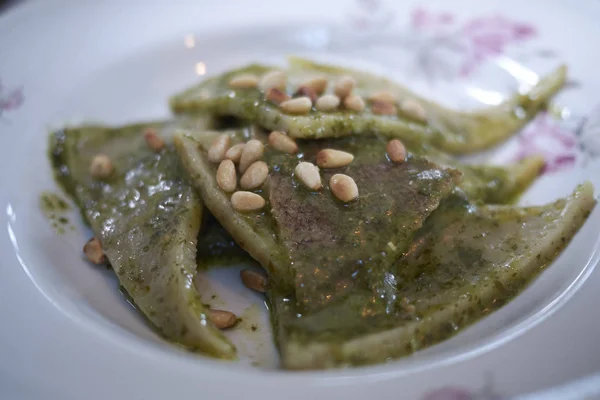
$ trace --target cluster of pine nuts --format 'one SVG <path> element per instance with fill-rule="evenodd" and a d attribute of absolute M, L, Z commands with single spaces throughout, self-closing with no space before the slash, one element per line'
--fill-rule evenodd
<path fill-rule="evenodd" d="M 209 161 L 219 164 L 216 174 L 216 181 L 219 188 L 227 193 L 233 193 L 231 197 L 232 207 L 239 212 L 249 212 L 261 210 L 266 204 L 264 197 L 250 191 L 258 189 L 263 185 L 269 175 L 269 167 L 263 160 L 264 146 L 261 142 L 255 139 L 250 140 L 246 143 L 241 143 L 231 146 L 231 139 L 227 134 L 222 134 L 215 139 L 209 148 L 207 153 Z M 272 148 L 285 153 L 292 154 L 298 152 L 298 146 L 295 141 L 282 132 L 273 130 L 268 137 L 268 144 Z M 241 175 L 239 179 L 239 185 L 242 190 L 237 191 L 238 183 L 238 170 Z M 274 81 L 277 75 L 268 77 L 267 81 Z"/>
<path fill-rule="evenodd" d="M 344 151 L 332 149 L 321 149 L 316 156 L 316 165 L 305 161 L 299 163 L 295 169 L 295 177 L 305 186 L 311 190 L 316 191 L 320 190 L 323 186 L 321 179 L 319 168 L 326 169 L 334 169 L 344 167 L 353 162 L 354 156 L 350 153 Z M 334 174 L 329 181 L 329 187 L 334 196 L 344 203 L 350 202 L 358 198 L 358 188 L 353 178 L 344 174 Z M 386 154 L 390 161 L 398 164 L 403 163 L 406 159 L 407 154 L 406 149 L 401 141 L 395 139 L 388 142 L 386 149 Z"/>
<path fill-rule="evenodd" d="M 340 168 L 348 165 L 354 160 L 354 156 L 350 153 L 344 151 L 332 149 L 321 149 L 316 156 L 316 165 L 309 162 L 300 162 L 296 167 L 294 173 L 295 177 L 305 186 L 311 190 L 316 191 L 320 190 L 323 186 L 320 174 L 320 168 L 327 169 L 331 169 Z M 358 188 L 353 178 L 344 174 L 334 174 L 329 181 L 329 187 L 334 196 L 343 202 L 350 202 L 358 198 Z"/>
<path fill-rule="evenodd" d="M 240 212 L 260 211 L 265 205 L 264 197 L 249 191 L 260 188 L 266 180 L 269 172 L 268 166 L 262 159 L 264 152 L 264 145 L 259 141 L 254 139 L 231 146 L 231 138 L 224 133 L 215 139 L 208 150 L 208 158 L 211 162 L 219 164 L 216 174 L 217 185 L 225 192 L 232 193 L 231 202 L 234 209 Z M 346 166 L 353 162 L 354 156 L 348 152 L 332 149 L 323 149 L 316 154 L 316 165 L 309 162 L 300 162 L 295 169 L 295 177 L 311 190 L 318 191 L 323 187 L 319 168 L 334 169 Z M 344 107 L 356 111 L 364 109 L 364 101 L 359 97 L 351 94 L 355 81 L 341 78 L 335 85 L 335 95 L 324 95 L 316 99 L 317 109 L 327 111 L 336 109 L 343 98 Z M 353 178 L 347 175 L 338 173 L 333 175 L 329 181 L 329 187 L 333 195 L 341 201 L 347 203 L 359 198 L 358 188 Z M 327 87 L 327 81 L 315 78 L 306 82 L 301 92 L 305 96 L 281 101 L 282 109 L 294 114 L 299 110 L 292 104 L 299 104 L 298 99 L 312 107 L 311 93 L 321 94 Z M 269 146 L 284 153 L 293 154 L 298 152 L 298 144 L 283 132 L 273 130 L 268 137 Z M 389 93 L 382 92 L 369 98 L 374 113 L 393 115 L 397 112 L 395 100 Z M 107 179 L 115 170 L 110 158 L 104 154 L 98 154 L 93 159 L 90 166 L 90 174 L 97 179 Z M 238 321 L 236 314 L 226 310 L 210 309 L 206 314 L 216 328 L 225 329 L 233 327 Z M 245 286 L 263 294 L 267 289 L 267 279 L 264 275 L 252 270 L 241 270 L 240 276 Z M 285 86 L 285 74 L 273 72 L 264 76 L 260 83 L 262 89 L 269 93 L 286 94 L 282 91 Z M 101 242 L 96 238 L 92 238 L 85 245 L 83 251 L 89 261 L 95 264 L 102 264 L 107 261 Z M 395 163 L 402 163 L 406 160 L 407 152 L 401 141 L 395 139 L 388 142 L 386 152 L 389 160 Z M 156 152 L 161 151 L 166 145 L 155 129 L 145 129 L 144 137 L 149 147 Z M 400 105 L 402 112 L 410 113 L 416 119 L 424 120 L 425 115 L 421 105 L 417 102 L 404 102 Z M 234 87 L 243 88 L 256 87 L 260 81 L 249 76 L 238 76 L 229 83 Z M 239 183 L 242 190 L 236 191 L 238 185 L 236 163 L 241 176 Z M 410 312 L 414 312 L 414 306 L 407 304 L 405 308 Z"/>
<path fill-rule="evenodd" d="M 264 152 L 264 146 L 260 141 L 253 139 L 245 143 L 241 143 L 231 146 L 231 139 L 229 135 L 223 133 L 214 140 L 208 150 L 207 155 L 210 162 L 219 164 L 216 174 L 216 181 L 219 188 L 227 193 L 232 193 L 231 200 L 232 205 L 235 210 L 241 212 L 257 211 L 264 207 L 265 201 L 263 197 L 250 191 L 260 188 L 265 182 L 269 172 L 267 164 L 262 159 Z M 238 170 L 240 174 L 239 185 L 242 190 L 237 191 L 238 183 Z"/>
<path fill-rule="evenodd" d="M 422 105 L 416 99 L 407 98 L 399 102 L 397 98 L 391 93 L 387 91 L 381 91 L 373 94 L 368 97 L 371 107 L 372 113 L 378 115 L 398 115 L 399 111 L 405 116 L 417 121 L 422 122 L 426 122 L 426 112 Z"/>
<path fill-rule="evenodd" d="M 268 167 L 265 162 L 260 160 L 265 149 L 261 141 L 255 140 L 230 146 L 231 140 L 228 135 L 223 134 L 216 138 L 208 150 L 208 157 L 210 161 L 219 163 L 216 175 L 217 185 L 226 192 L 235 192 L 237 185 L 237 177 L 235 164 L 237 163 L 241 174 L 240 187 L 248 190 L 260 188 L 268 176 Z M 264 207 L 265 201 L 262 197 L 254 193 L 245 191 L 238 191 L 232 194 L 232 206 L 239 211 L 254 211 Z M 90 174 L 95 179 L 105 179 L 111 176 L 114 170 L 114 166 L 110 157 L 104 154 L 97 154 L 92 160 L 90 166 Z M 232 312 L 226 310 L 208 309 L 207 316 L 217 329 L 226 329 L 235 326 L 238 320 L 237 316 Z M 83 250 L 86 257 L 91 263 L 100 265 L 106 263 L 107 259 L 100 240 L 94 237 L 84 245 Z M 266 292 L 267 280 L 265 276 L 252 270 L 241 270 L 241 278 L 244 284 L 249 288 L 262 293 Z M 273 132 L 269 137 L 269 145 L 281 151 L 291 154 L 297 152 L 298 146 L 293 140 L 281 132 Z M 144 138 L 151 150 L 159 153 L 165 146 L 165 142 L 152 127 L 143 131 Z M 252 87 L 252 80 L 247 76 L 240 76 L 235 83 L 239 87 Z M 277 75 L 268 78 L 276 82 Z"/>
<path fill-rule="evenodd" d="M 360 95 L 353 93 L 356 83 L 355 79 L 348 75 L 342 76 L 334 82 L 333 93 L 325 93 L 330 82 L 323 76 L 316 76 L 308 79 L 301 83 L 292 97 L 286 93 L 287 77 L 284 71 L 275 70 L 266 73 L 261 77 L 251 74 L 240 74 L 233 77 L 229 80 L 229 86 L 233 89 L 241 89 L 258 88 L 264 92 L 267 100 L 279 106 L 284 113 L 295 115 L 306 115 L 314 108 L 319 111 L 330 112 L 337 110 L 342 106 L 347 110 L 354 112 L 363 112 L 366 107 L 366 102 Z M 378 115 L 387 115 L 394 116 L 400 113 L 414 120 L 426 122 L 426 112 L 422 105 L 414 99 L 407 98 L 400 102 L 393 94 L 387 91 L 381 91 L 372 94 L 367 98 L 372 113 Z"/>
<path fill-rule="evenodd" d="M 261 210 L 266 204 L 264 197 L 250 191 L 260 188 L 267 179 L 269 172 L 269 167 L 262 159 L 264 152 L 264 146 L 260 141 L 253 139 L 244 144 L 240 144 L 230 147 L 230 137 L 224 134 L 216 138 L 208 150 L 208 157 L 211 162 L 220 163 L 216 173 L 216 179 L 218 187 L 225 192 L 232 193 L 231 200 L 232 207 L 239 212 L 249 212 Z M 327 148 L 319 151 L 315 158 L 316 165 L 310 162 L 302 161 L 295 167 L 294 174 L 295 178 L 311 191 L 320 191 L 323 186 L 320 169 L 335 169 L 344 167 L 352 163 L 355 155 L 344 151 Z M 353 178 L 347 175 L 338 173 L 332 176 L 329 181 L 329 189 L 338 200 L 347 203 L 357 199 L 359 195 L 358 188 Z M 284 133 L 279 131 L 272 131 L 268 137 L 268 144 L 272 148 L 285 153 L 294 154 L 298 152 L 298 146 L 296 142 Z M 394 139 L 387 143 L 386 150 L 388 159 L 395 163 L 403 163 L 406 158 L 406 149 L 400 140 Z M 236 168 L 236 161 L 241 175 L 239 183 L 242 190 L 236 191 L 238 183 Z"/>

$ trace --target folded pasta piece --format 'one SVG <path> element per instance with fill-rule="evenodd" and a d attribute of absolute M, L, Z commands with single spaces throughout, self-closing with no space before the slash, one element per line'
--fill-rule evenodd
<path fill-rule="evenodd" d="M 102 243 L 103 249 L 122 286 L 147 318 L 166 338 L 217 357 L 230 358 L 235 357 L 235 348 L 210 321 L 192 282 L 196 273 L 196 243 L 201 221 L 203 205 L 195 191 L 184 179 L 177 156 L 169 143 L 174 131 L 181 127 L 191 129 L 208 126 L 205 120 L 186 120 L 166 123 L 141 124 L 115 128 L 100 126 L 86 126 L 61 130 L 51 134 L 50 155 L 57 179 L 79 205 L 94 234 Z M 92 177 L 90 171 L 91 162 L 100 154 L 107 156 L 113 170 L 103 178 Z M 151 128 L 167 143 L 163 149 L 151 149 L 143 133 Z"/>
<path fill-rule="evenodd" d="M 218 164 L 209 162 L 205 141 L 211 136 L 205 133 L 195 140 L 193 135 L 177 135 L 174 141 L 184 164 L 209 210 L 242 247 L 268 271 L 272 281 L 278 287 L 292 291 L 299 285 L 306 289 L 306 302 L 320 308 L 321 294 L 315 295 L 319 281 L 300 271 L 312 268 L 319 263 L 329 263 L 340 275 L 339 280 L 350 277 L 360 261 L 374 268 L 394 261 L 406 248 L 425 217 L 435 209 L 441 200 L 451 192 L 460 177 L 459 171 L 439 167 L 428 160 L 412 155 L 402 164 L 391 163 L 386 157 L 385 143 L 374 141 L 349 141 L 343 149 L 353 151 L 354 159 L 349 166 L 323 171 L 321 178 L 326 188 L 316 192 L 304 187 L 294 175 L 295 166 L 303 160 L 314 161 L 316 154 L 327 142 L 314 141 L 300 144 L 300 155 L 291 155 L 268 146 L 263 155 L 270 172 L 268 178 L 255 192 L 269 202 L 264 209 L 249 213 L 236 212 L 232 205 L 231 195 L 219 188 L 216 178 Z M 343 205 L 332 196 L 327 183 L 334 173 L 345 173 L 353 177 L 360 190 L 359 201 Z M 329 253 L 314 249 L 313 255 L 319 259 L 303 260 L 299 257 L 306 251 L 293 248 L 296 240 L 308 246 L 328 246 Z M 303 235 L 302 239 L 290 237 L 293 233 Z M 240 140 L 234 136 L 232 144 Z"/>
<path fill-rule="evenodd" d="M 508 201 L 528 185 L 537 174 L 540 164 L 534 160 L 508 168 L 462 165 L 452 158 L 423 146 L 408 147 L 408 161 L 402 164 L 392 164 L 386 157 L 386 141 L 371 138 L 351 137 L 332 140 L 300 141 L 297 154 L 287 154 L 267 145 L 263 156 L 270 173 L 264 184 L 255 191 L 267 201 L 266 207 L 255 212 L 245 213 L 236 212 L 231 202 L 231 195 L 220 188 L 216 178 L 218 164 L 208 161 L 208 151 L 212 142 L 224 132 L 210 131 L 203 133 L 180 135 L 174 139 L 183 165 L 198 188 L 207 207 L 237 242 L 268 271 L 275 286 L 294 292 L 301 279 L 311 279 L 316 285 L 320 280 L 299 271 L 301 265 L 311 268 L 325 262 L 336 263 L 341 275 L 338 280 L 343 281 L 362 263 L 373 267 L 373 277 L 378 268 L 386 269 L 386 263 L 393 262 L 405 249 L 423 220 L 452 189 L 460 173 L 451 167 L 461 167 L 462 181 L 457 184 L 474 199 Z M 359 193 L 359 202 L 343 205 L 335 200 L 327 188 L 320 191 L 309 191 L 294 175 L 294 168 L 302 161 L 314 162 L 319 151 L 328 148 L 341 150 L 353 155 L 353 160 L 348 166 L 332 169 L 323 169 L 319 178 L 326 187 L 331 176 L 337 173 L 347 174 L 357 182 Z M 244 142 L 250 137 L 247 131 L 228 131 L 231 147 Z M 296 241 L 310 247 L 340 247 L 335 253 L 312 249 L 295 249 Z M 330 231 L 328 240 L 313 235 L 325 234 L 316 227 L 326 228 L 336 225 L 337 232 Z M 307 253 L 320 258 L 301 261 L 289 253 L 300 255 Z M 320 307 L 316 299 L 307 294 L 306 301 Z M 252 138 L 264 140 L 264 136 L 254 131 Z M 302 241 L 295 239 L 294 234 L 304 234 Z M 439 160 L 449 168 L 443 168 L 434 163 Z M 308 282 L 303 282 L 303 290 L 308 290 Z M 319 291 L 318 299 L 323 297 L 323 292 Z"/>
<path fill-rule="evenodd" d="M 385 147 L 380 143 L 357 142 L 350 146 L 339 144 L 337 148 L 349 151 L 354 155 L 354 160 L 347 166 L 331 170 L 325 169 L 321 174 L 325 186 L 335 174 L 342 173 L 351 177 L 358 187 L 359 197 L 357 201 L 344 204 L 338 202 L 327 189 L 316 193 L 298 185 L 298 177 L 293 175 L 297 161 L 287 162 L 282 155 L 273 156 L 269 164 L 277 165 L 277 169 L 272 172 L 266 188 L 272 216 L 275 222 L 278 241 L 284 249 L 294 274 L 296 299 L 308 310 L 319 310 L 354 290 L 354 283 L 362 277 L 372 291 L 380 291 L 387 270 L 407 248 L 416 232 L 427 217 L 453 189 L 460 176 L 458 171 L 441 167 L 423 158 L 411 156 L 401 164 L 392 163 L 386 158 Z M 305 159 L 313 160 L 322 144 L 310 143 L 314 146 L 301 146 Z"/>
<path fill-rule="evenodd" d="M 254 64 L 213 77 L 172 97 L 171 106 L 175 113 L 188 113 L 203 112 L 233 116 L 255 122 L 268 129 L 285 131 L 292 137 L 306 139 L 336 137 L 351 135 L 378 134 L 389 137 L 396 137 L 413 144 L 428 143 L 444 151 L 457 154 L 469 153 L 488 148 L 508 138 L 528 122 L 564 84 L 566 76 L 566 67 L 561 67 L 541 80 L 526 93 L 517 93 L 500 105 L 478 111 L 464 112 L 451 110 L 419 97 L 402 86 L 387 79 L 359 71 L 314 63 L 292 57 L 289 70 L 285 71 L 287 76 L 286 87 L 274 97 L 264 91 L 265 86 L 256 85 L 256 79 L 277 69 L 273 67 Z M 346 102 L 342 99 L 339 105 L 328 108 L 318 107 L 316 100 L 318 94 L 334 93 L 335 82 L 339 82 L 343 77 L 352 77 L 355 83 L 352 93 L 361 97 L 366 104 L 361 106 L 360 101 Z M 298 104 L 284 108 L 277 103 L 295 93 L 311 96 L 313 107 Z M 303 90 L 316 77 L 325 78 L 325 89 L 312 83 L 311 90 Z M 239 77 L 255 79 L 243 85 L 232 85 Z"/>
<path fill-rule="evenodd" d="M 408 144 L 407 148 L 414 154 L 425 158 L 441 166 L 457 169 L 463 174 L 459 187 L 466 193 L 470 200 L 491 204 L 505 204 L 513 201 L 538 177 L 544 165 L 543 157 L 538 155 L 528 156 L 515 163 L 504 166 L 499 166 L 484 164 L 467 164 L 428 145 L 420 144 Z M 336 139 L 334 143 L 342 143 L 354 140 L 351 138 L 345 139 Z"/>
<path fill-rule="evenodd" d="M 292 369 L 309 369 L 375 363 L 410 353 L 444 339 L 504 304 L 514 296 L 560 253 L 578 231 L 595 205 L 592 184 L 586 183 L 577 188 L 571 196 L 541 207 L 474 206 L 459 195 L 449 197 L 427 219 L 403 257 L 381 277 L 383 283 L 376 292 L 359 276 L 346 296 L 317 311 L 307 310 L 300 301 L 275 290 L 270 293 L 276 335 L 284 367 Z M 329 279 L 325 270 L 320 273 L 324 280 Z"/>

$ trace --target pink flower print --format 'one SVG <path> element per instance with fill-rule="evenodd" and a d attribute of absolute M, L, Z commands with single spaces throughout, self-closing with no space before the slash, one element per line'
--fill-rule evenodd
<path fill-rule="evenodd" d="M 422 39 L 422 46 L 426 49 L 419 51 L 420 55 L 426 54 L 437 58 L 433 53 L 453 51 L 459 58 L 458 63 L 454 68 L 454 75 L 462 77 L 468 76 L 487 59 L 503 54 L 507 46 L 532 38 L 537 34 L 535 28 L 529 24 L 510 20 L 504 17 L 495 15 L 475 18 L 459 24 L 454 15 L 448 12 L 432 12 L 422 8 L 417 8 L 412 12 L 410 21 L 413 29 Z"/>
<path fill-rule="evenodd" d="M 418 30 L 423 30 L 440 32 L 454 23 L 454 16 L 447 12 L 436 13 L 430 12 L 422 8 L 417 8 L 412 12 L 411 19 L 411 23 L 412 27 Z"/>
<path fill-rule="evenodd" d="M 467 54 L 459 73 L 462 76 L 467 76 L 481 63 L 487 58 L 504 53 L 506 45 L 512 44 L 532 38 L 537 33 L 534 27 L 529 24 L 511 21 L 501 16 L 492 16 L 473 19 L 464 25 L 461 32 L 467 43 Z"/>
<path fill-rule="evenodd" d="M 468 37 L 475 39 L 482 38 L 488 35 L 496 36 L 502 39 L 505 45 L 512 42 L 529 39 L 536 35 L 536 31 L 534 27 L 529 24 L 511 21 L 502 16 L 496 15 L 496 16 L 476 18 L 465 23 L 462 29 L 463 33 Z"/>
<path fill-rule="evenodd" d="M 415 8 L 410 15 L 410 29 L 404 33 L 393 33 L 389 30 L 396 22 L 393 10 L 382 0 L 356 0 L 354 11 L 348 14 L 348 19 L 355 30 L 370 34 L 381 34 L 378 38 L 369 38 L 379 44 L 376 57 L 380 57 L 381 49 L 389 44 L 391 49 L 395 46 L 400 46 L 415 53 L 414 64 L 416 73 L 424 75 L 430 83 L 439 78 L 447 80 L 467 77 L 488 59 L 503 54 L 508 46 L 530 39 L 538 33 L 531 24 L 511 20 L 497 15 L 479 17 L 463 21 L 451 12 L 441 11 L 431 11 L 422 7 Z"/>
<path fill-rule="evenodd" d="M 15 89 L 10 91 L 6 94 L 2 84 L 0 82 L 0 117 L 3 112 L 16 109 L 20 107 L 23 103 L 24 99 L 22 88 Z"/>
<path fill-rule="evenodd" d="M 515 158 L 517 161 L 529 155 L 541 154 L 546 162 L 543 173 L 551 173 L 566 169 L 574 165 L 577 160 L 577 140 L 575 132 L 562 126 L 559 121 L 554 119 L 546 113 L 538 116 L 521 134 L 518 138 L 519 144 L 519 150 Z"/>

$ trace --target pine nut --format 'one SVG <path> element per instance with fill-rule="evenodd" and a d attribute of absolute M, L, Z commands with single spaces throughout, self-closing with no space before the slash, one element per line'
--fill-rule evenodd
<path fill-rule="evenodd" d="M 279 131 L 274 131 L 269 134 L 268 141 L 268 145 L 278 150 L 290 154 L 295 154 L 298 150 L 298 145 L 294 140 L 283 133 Z"/>
<path fill-rule="evenodd" d="M 350 177 L 346 175 L 342 174 L 334 174 L 330 179 L 329 183 L 330 189 L 334 196 L 343 202 L 349 202 L 358 198 L 358 188 L 354 180 Z"/>
<path fill-rule="evenodd" d="M 219 329 L 224 329 L 229 328 L 235 325 L 237 321 L 237 316 L 233 313 L 228 311 L 215 309 L 208 309 L 208 316 L 212 323 Z"/>
<path fill-rule="evenodd" d="M 297 178 L 308 188 L 315 191 L 321 189 L 323 185 L 322 186 L 321 178 L 319 172 L 319 168 L 313 164 L 308 162 L 300 162 L 295 169 L 295 177 Z"/>
<path fill-rule="evenodd" d="M 416 311 L 416 307 L 410 303 L 409 299 L 405 297 L 403 297 L 400 302 L 401 307 L 407 312 L 409 313 L 413 313 Z"/>
<path fill-rule="evenodd" d="M 317 153 L 316 158 L 316 162 L 319 167 L 328 169 L 344 167 L 352 162 L 355 157 L 350 153 L 343 151 L 331 149 L 323 149 Z"/>
<path fill-rule="evenodd" d="M 394 95 L 387 91 L 380 91 L 373 94 L 368 97 L 368 100 L 372 102 L 379 102 L 390 103 L 394 104 L 398 101 Z"/>
<path fill-rule="evenodd" d="M 103 251 L 101 243 L 98 239 L 94 237 L 87 242 L 84 246 L 83 251 L 89 261 L 95 264 L 102 264 L 106 262 L 106 257 Z"/>
<path fill-rule="evenodd" d="M 230 79 L 229 84 L 230 88 L 235 89 L 246 89 L 253 88 L 257 87 L 258 83 L 258 79 L 255 75 L 251 74 L 241 74 Z"/>
<path fill-rule="evenodd" d="M 365 103 L 364 101 L 360 96 L 356 95 L 348 95 L 344 100 L 344 104 L 345 108 L 352 111 L 359 112 L 363 111 L 365 107 Z"/>
<path fill-rule="evenodd" d="M 402 306 L 405 311 L 412 314 L 413 313 L 416 311 L 416 307 L 414 305 L 410 304 L 407 305 L 403 306 Z"/>
<path fill-rule="evenodd" d="M 264 198 L 257 194 L 251 192 L 245 191 L 238 191 L 233 194 L 231 198 L 231 203 L 234 209 L 239 212 L 245 212 L 256 211 L 261 209 L 265 206 L 265 202 Z"/>
<path fill-rule="evenodd" d="M 108 178 L 114 170 L 113 164 L 111 160 L 107 155 L 103 154 L 97 154 L 92 160 L 90 166 L 90 173 L 93 178 L 100 179 Z"/>
<path fill-rule="evenodd" d="M 265 92 L 270 89 L 275 88 L 285 92 L 287 78 L 285 73 L 282 71 L 270 71 L 265 74 L 261 79 L 260 84 L 260 88 Z"/>
<path fill-rule="evenodd" d="M 422 105 L 417 101 L 413 99 L 405 99 L 400 106 L 401 111 L 406 115 L 414 119 L 422 122 L 426 122 L 426 112 Z"/>
<path fill-rule="evenodd" d="M 225 154 L 225 158 L 230 160 L 234 162 L 235 163 L 239 163 L 245 144 L 246 143 L 239 143 L 235 145 L 234 145 L 227 150 Z"/>
<path fill-rule="evenodd" d="M 251 289 L 261 293 L 265 293 L 267 288 L 267 278 L 262 274 L 253 270 L 245 269 L 240 272 L 240 276 L 245 286 Z"/>
<path fill-rule="evenodd" d="M 235 166 L 232 160 L 225 160 L 221 161 L 216 173 L 216 180 L 217 184 L 223 191 L 228 192 L 232 192 L 236 190 L 237 184 L 237 180 Z"/>
<path fill-rule="evenodd" d="M 304 96 L 302 97 L 294 98 L 283 102 L 279 105 L 284 112 L 292 114 L 306 114 L 311 110 L 312 106 L 312 102 L 309 97 Z"/>
<path fill-rule="evenodd" d="M 312 105 L 316 102 L 318 95 L 311 87 L 304 86 L 300 86 L 295 94 L 297 96 L 304 96 L 309 98 L 311 102 Z"/>
<path fill-rule="evenodd" d="M 340 99 L 343 99 L 349 95 L 354 88 L 356 84 L 355 79 L 350 76 L 343 76 L 335 83 L 334 92 Z"/>
<path fill-rule="evenodd" d="M 339 107 L 340 103 L 340 98 L 335 95 L 327 94 L 318 98 L 316 102 L 316 108 L 321 111 L 332 111 Z"/>
<path fill-rule="evenodd" d="M 396 105 L 390 102 L 383 102 L 377 101 L 372 103 L 371 108 L 371 109 L 374 114 L 381 115 L 396 115 L 397 113 L 397 109 Z"/>
<path fill-rule="evenodd" d="M 276 88 L 272 88 L 267 90 L 266 95 L 266 99 L 271 102 L 275 104 L 279 105 L 284 102 L 291 99 L 291 97 L 286 93 Z"/>
<path fill-rule="evenodd" d="M 256 161 L 262 158 L 264 151 L 264 146 L 259 140 L 252 139 L 246 143 L 243 150 L 240 158 L 239 167 L 240 172 L 244 173 L 249 166 Z"/>
<path fill-rule="evenodd" d="M 322 76 L 317 76 L 319 77 L 314 77 L 305 81 L 301 84 L 301 87 L 308 87 L 312 89 L 316 94 L 320 94 L 324 92 L 328 84 L 328 79 Z"/>
<path fill-rule="evenodd" d="M 392 162 L 397 163 L 403 163 L 406 159 L 406 149 L 402 142 L 396 139 L 389 141 L 386 147 L 386 151 L 389 158 Z"/>
<path fill-rule="evenodd" d="M 165 143 L 163 140 L 154 129 L 149 128 L 144 131 L 144 137 L 146 141 L 149 146 L 153 151 L 157 152 L 163 149 L 165 145 Z"/>
<path fill-rule="evenodd" d="M 249 190 L 255 189 L 260 187 L 265 181 L 268 175 L 268 168 L 267 164 L 263 161 L 257 161 L 250 165 L 242 176 L 240 180 L 240 185 L 242 189 Z"/>
<path fill-rule="evenodd" d="M 208 158 L 210 162 L 216 163 L 220 163 L 224 159 L 226 151 L 229 149 L 231 140 L 227 134 L 222 134 L 215 139 L 212 143 L 208 151 Z"/>

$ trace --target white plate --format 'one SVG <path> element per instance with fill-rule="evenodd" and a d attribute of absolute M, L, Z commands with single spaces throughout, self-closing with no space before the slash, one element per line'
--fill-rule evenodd
<path fill-rule="evenodd" d="M 570 192 L 579 181 L 590 180 L 600 189 L 600 114 L 597 109 L 600 86 L 595 38 L 600 37 L 600 4 L 582 1 L 576 7 L 563 2 L 486 1 L 424 2 L 303 0 L 294 4 L 272 0 L 247 2 L 65 2 L 29 1 L 0 15 L 0 152 L 1 162 L 0 268 L 0 399 L 85 399 L 244 398 L 395 398 L 462 399 L 522 394 L 562 384 L 600 369 L 598 304 L 600 300 L 600 274 L 597 270 L 600 214 L 598 207 L 565 252 L 514 301 L 447 341 L 403 359 L 372 367 L 314 372 L 287 372 L 275 370 L 276 358 L 261 297 L 242 290 L 235 270 L 214 271 L 207 293 L 218 291 L 222 303 L 245 317 L 247 328 L 256 323 L 258 330 L 240 329 L 231 334 L 241 350 L 241 362 L 221 362 L 181 351 L 159 340 L 120 296 L 112 273 L 89 267 L 82 259 L 80 249 L 88 234 L 73 213 L 74 230 L 58 235 L 39 209 L 39 195 L 44 190 L 56 191 L 45 154 L 47 130 L 71 122 L 98 121 L 117 124 L 168 116 L 167 96 L 200 78 L 249 61 L 282 62 L 289 53 L 356 66 L 387 74 L 446 104 L 464 109 L 498 102 L 511 91 L 534 83 L 539 76 L 562 62 L 570 66 L 570 83 L 554 102 L 565 118 L 557 121 L 548 114 L 540 116 L 517 137 L 491 152 L 474 158 L 502 163 L 532 152 L 543 152 L 548 160 L 547 172 L 522 199 L 525 204 L 545 203 Z M 591 378 L 581 384 L 593 392 L 597 381 Z"/>

